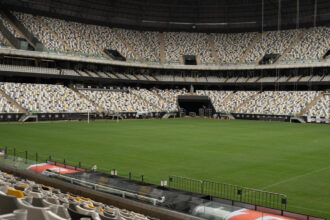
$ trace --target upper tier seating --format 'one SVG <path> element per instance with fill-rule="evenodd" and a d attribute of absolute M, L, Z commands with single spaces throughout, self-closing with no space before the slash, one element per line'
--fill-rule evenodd
<path fill-rule="evenodd" d="M 252 32 L 254 33 L 241 33 L 219 34 L 212 34 L 213 36 L 216 51 L 217 51 L 220 61 L 220 63 L 225 64 L 234 64 L 240 62 L 241 58 L 247 49 L 249 45 L 253 40 L 256 37 L 257 33 Z"/>
<path fill-rule="evenodd" d="M 273 31 L 265 32 L 262 36 L 256 43 L 252 49 L 249 52 L 247 56 L 243 62 L 249 63 L 259 61 L 264 55 L 269 54 L 278 54 L 282 55 L 287 48 L 294 42 L 296 38 L 299 33 L 299 30 L 288 30 L 284 31 Z"/>
<path fill-rule="evenodd" d="M 63 193 L 58 189 L 48 186 L 42 185 L 30 180 L 20 178 L 0 171 L 0 219 L 5 220 L 25 219 L 28 220 L 78 220 L 85 218 L 93 220 L 143 220 L 154 219 L 144 215 L 123 209 L 120 209 L 111 205 L 107 205 L 81 196 L 68 193 Z"/>
<path fill-rule="evenodd" d="M 0 33 L 0 47 L 5 47 L 5 40 L 1 32 Z"/>
<path fill-rule="evenodd" d="M 4 25 L 15 38 L 23 38 L 23 36 L 9 23 L 7 21 L 2 15 L 0 15 L 0 19 Z"/>
<path fill-rule="evenodd" d="M 118 29 L 118 32 L 121 38 L 122 39 L 130 45 L 132 46 L 133 51 L 139 55 L 144 62 L 152 62 L 159 63 L 160 61 L 160 45 L 158 39 L 158 32 L 140 31 L 127 30 L 123 29 Z"/>
<path fill-rule="evenodd" d="M 207 35 L 203 33 L 190 33 L 180 32 L 176 33 L 172 32 L 164 33 L 165 37 L 165 51 L 166 59 L 168 63 L 180 63 L 180 57 L 183 55 L 194 55 L 200 60 L 201 64 L 213 64 L 215 63 L 208 41 Z"/>
<path fill-rule="evenodd" d="M 96 56 L 100 56 L 100 52 L 93 45 L 88 38 L 89 37 L 88 32 L 85 32 L 86 29 L 84 24 L 72 22 L 68 22 L 63 20 L 44 17 L 41 17 L 42 22 L 49 28 L 53 31 L 56 32 L 57 36 L 63 41 L 64 41 L 69 48 L 70 51 L 77 54 L 81 53 L 85 55 Z"/>
<path fill-rule="evenodd" d="M 311 62 L 311 60 L 316 59 L 321 59 L 325 53 L 329 50 L 330 46 L 330 28 L 328 27 L 317 27 L 315 28 L 311 28 L 306 31 L 305 35 L 301 41 L 297 42 L 297 44 L 292 48 L 284 59 L 285 62 L 292 61 L 292 60 L 302 62 L 302 61 L 307 62 Z"/>
<path fill-rule="evenodd" d="M 321 59 L 326 52 L 330 47 L 330 27 L 314 27 L 316 28 L 293 30 L 271 31 L 265 32 L 261 35 L 255 32 L 245 33 L 231 33 L 227 34 L 217 33 L 212 33 L 210 39 L 206 33 L 166 32 L 163 33 L 165 59 L 167 63 L 177 64 L 182 62 L 181 57 L 184 55 L 195 55 L 198 63 L 206 65 L 216 63 L 212 50 L 211 45 L 214 46 L 214 51 L 217 55 L 221 64 L 236 64 L 241 62 L 246 63 L 255 63 L 261 59 L 265 54 L 274 53 L 282 55 L 287 49 L 291 48 L 284 58 L 281 62 L 308 62 Z M 28 14 L 12 12 L 24 26 L 40 40 L 49 51 L 60 53 L 71 54 L 83 56 L 90 56 L 102 59 L 109 59 L 103 52 L 104 49 L 118 50 L 128 61 L 160 63 L 161 54 L 159 32 L 141 31 L 130 30 L 85 24 L 47 17 L 35 16 Z M 17 37 L 21 37 L 20 34 L 5 21 L 5 26 Z M 302 33 L 303 38 L 296 42 L 297 38 L 300 33 Z M 208 41 L 213 39 L 213 44 Z"/>
<path fill-rule="evenodd" d="M 120 30 L 118 29 L 112 29 L 108 27 L 97 26 L 93 25 L 87 25 L 89 26 L 85 26 L 85 27 L 91 35 L 91 39 L 96 42 L 94 43 L 102 50 L 107 49 L 116 50 L 123 56 L 128 60 L 135 60 L 137 59 L 133 53 L 119 38 L 116 34 L 116 32 Z"/>
<path fill-rule="evenodd" d="M 54 34 L 52 34 L 52 30 L 43 26 L 38 19 L 38 17 L 33 16 L 29 14 L 18 13 L 14 13 L 18 19 L 30 32 L 34 34 L 34 35 L 49 51 L 62 53 L 66 51 L 65 46 L 58 40 Z"/>

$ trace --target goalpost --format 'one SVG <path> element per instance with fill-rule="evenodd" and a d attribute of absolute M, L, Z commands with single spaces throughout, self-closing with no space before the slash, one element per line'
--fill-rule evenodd
<path fill-rule="evenodd" d="M 90 112 L 90 110 L 88 110 L 87 113 L 82 113 L 80 116 L 80 120 L 85 120 L 87 119 L 87 124 L 89 124 L 93 118 L 95 119 L 96 117 L 96 113 Z M 94 114 L 94 117 L 93 116 Z M 86 117 L 87 115 L 87 118 Z"/>

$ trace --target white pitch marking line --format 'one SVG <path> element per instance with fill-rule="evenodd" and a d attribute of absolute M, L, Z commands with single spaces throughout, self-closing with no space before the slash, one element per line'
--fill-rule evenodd
<path fill-rule="evenodd" d="M 290 205 L 288 206 L 290 207 L 297 208 L 306 210 L 311 211 L 313 211 L 321 213 L 325 213 L 330 214 L 330 212 L 329 212 L 322 210 L 307 208 L 298 206 Z"/>
<path fill-rule="evenodd" d="M 285 180 L 280 181 L 276 183 L 271 184 L 261 188 L 262 189 L 264 190 L 271 187 L 285 183 L 299 178 L 302 177 L 308 176 L 308 175 L 320 172 L 326 170 L 330 168 L 330 166 L 329 166 L 316 170 L 300 175 L 289 178 Z"/>

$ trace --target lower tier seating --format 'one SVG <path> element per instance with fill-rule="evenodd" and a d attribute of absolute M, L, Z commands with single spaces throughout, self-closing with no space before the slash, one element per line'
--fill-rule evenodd
<path fill-rule="evenodd" d="M 0 113 L 16 113 L 20 112 L 17 106 L 30 112 L 47 113 L 59 113 L 63 112 L 74 113 L 98 112 L 102 111 L 111 112 L 136 112 L 140 113 L 161 112 L 177 112 L 179 109 L 177 98 L 180 95 L 195 95 L 208 96 L 217 112 L 277 115 L 301 115 L 313 117 L 329 118 L 330 104 L 329 96 L 319 91 L 237 91 L 197 90 L 194 94 L 188 93 L 187 89 L 129 88 L 126 90 L 102 89 L 82 89 L 77 91 L 62 85 L 37 84 L 21 83 L 0 83 Z"/>
<path fill-rule="evenodd" d="M 0 96 L 0 113 L 4 113 L 2 112 L 9 113 L 19 113 L 19 108 L 18 110 L 15 106 L 8 102 L 8 100 L 4 97 Z"/>
<path fill-rule="evenodd" d="M 311 91 L 266 91 L 257 95 L 252 99 L 245 103 L 242 107 L 237 110 L 237 112 L 242 113 L 263 114 L 286 115 L 297 115 L 314 99 L 319 95 L 319 92 Z"/>
<path fill-rule="evenodd" d="M 8 95 L 24 108 L 31 112 L 41 112 L 45 113 L 60 112 L 86 112 L 90 111 L 92 112 L 98 110 L 90 102 L 82 98 L 72 90 L 62 85 L 35 84 L 8 83 L 0 83 L 0 89 L 3 89 L 7 95 Z"/>
<path fill-rule="evenodd" d="M 329 118 L 330 110 L 330 97 L 329 95 L 325 95 L 327 96 L 323 96 L 314 106 L 312 106 L 309 110 L 305 115 L 305 116 L 314 117 L 320 117 Z"/>
<path fill-rule="evenodd" d="M 69 193 L 63 193 L 58 189 L 48 186 L 42 185 L 30 180 L 20 178 L 4 172 L 0 171 L 0 219 L 5 220 L 14 220 L 18 219 L 35 220 L 79 220 L 83 218 L 94 220 L 143 220 L 154 219 L 144 215 L 98 202 L 91 199 Z"/>

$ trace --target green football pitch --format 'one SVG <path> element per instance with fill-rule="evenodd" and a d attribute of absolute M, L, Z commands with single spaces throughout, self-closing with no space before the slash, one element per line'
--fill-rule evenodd
<path fill-rule="evenodd" d="M 173 119 L 171 120 L 145 120 L 105 121 L 93 122 L 89 124 L 85 122 L 66 122 L 14 124 L 0 124 L 0 149 L 5 146 L 16 148 L 17 152 L 26 150 L 30 153 L 38 152 L 41 158 L 51 154 L 53 158 L 65 159 L 76 164 L 80 161 L 91 166 L 95 164 L 104 170 L 117 169 L 119 174 L 127 174 L 131 172 L 135 175 L 144 175 L 147 182 L 159 184 L 161 180 L 167 179 L 169 175 L 185 176 L 191 178 L 221 182 L 286 194 L 288 198 L 288 210 L 313 215 L 330 218 L 330 125 L 277 123 L 250 121 L 226 121 L 202 119 Z"/>

